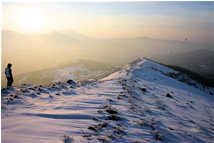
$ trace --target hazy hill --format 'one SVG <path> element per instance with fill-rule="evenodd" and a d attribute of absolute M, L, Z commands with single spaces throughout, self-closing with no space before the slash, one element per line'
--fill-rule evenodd
<path fill-rule="evenodd" d="M 166 64 L 174 65 L 182 67 L 198 73 L 199 74 L 206 76 L 213 75 L 214 77 L 214 51 L 212 50 L 201 49 L 199 50 L 195 50 L 190 52 L 180 53 L 174 53 L 168 54 L 164 56 L 163 55 L 157 56 L 152 59 L 154 59 Z"/>
<path fill-rule="evenodd" d="M 198 49 L 211 49 L 213 45 L 209 45 L 195 44 L 190 42 L 180 41 L 175 41 L 156 39 L 148 38 L 144 37 L 130 38 L 115 38 L 97 39 L 85 36 L 70 30 L 61 31 L 53 32 L 45 34 L 23 34 L 11 31 L 2 30 L 2 69 L 6 66 L 8 62 L 14 63 L 14 74 L 19 74 L 43 69 L 52 68 L 62 63 L 80 59 L 98 61 L 105 62 L 113 64 L 124 64 L 133 60 L 140 57 L 148 57 L 150 58 L 156 55 L 165 55 L 173 52 L 174 54 L 183 52 L 192 51 Z"/>

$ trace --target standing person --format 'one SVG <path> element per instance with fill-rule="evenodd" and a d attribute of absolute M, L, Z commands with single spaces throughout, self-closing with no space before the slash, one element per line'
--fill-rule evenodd
<path fill-rule="evenodd" d="M 5 73 L 7 80 L 7 87 L 12 86 L 13 81 L 12 70 L 11 69 L 12 65 L 10 62 L 5 69 Z"/>

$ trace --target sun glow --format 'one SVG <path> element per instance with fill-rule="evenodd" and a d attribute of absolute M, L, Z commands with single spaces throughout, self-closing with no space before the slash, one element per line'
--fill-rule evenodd
<path fill-rule="evenodd" d="M 16 22 L 17 26 L 21 29 L 20 30 L 27 32 L 37 32 L 41 31 L 44 27 L 44 18 L 42 16 L 41 12 L 39 10 L 30 8 L 25 8 L 17 10 L 16 17 Z"/>

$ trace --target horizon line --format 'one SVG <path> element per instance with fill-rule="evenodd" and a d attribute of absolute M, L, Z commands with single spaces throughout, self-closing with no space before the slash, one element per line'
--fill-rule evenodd
<path fill-rule="evenodd" d="M 55 32 L 58 33 L 65 34 L 66 36 L 66 34 L 62 32 L 65 31 L 72 31 L 74 33 L 81 35 L 81 36 L 95 39 L 99 40 L 116 39 L 129 39 L 129 40 L 141 38 L 155 40 L 165 41 L 174 42 L 179 42 L 192 44 L 209 45 L 213 45 L 213 43 L 199 43 L 192 41 L 185 41 L 185 37 L 183 40 L 179 39 L 163 39 L 155 37 L 148 37 L 144 35 L 140 35 L 131 37 L 120 37 L 122 36 L 116 37 L 102 37 L 100 38 L 96 36 L 87 35 L 83 34 L 71 29 L 57 30 L 50 31 L 46 32 L 22 32 L 13 30 L 5 29 L 1 29 L 1 32 L 12 32 L 23 35 L 47 35 Z M 3 36 L 2 34 L 1 36 Z"/>

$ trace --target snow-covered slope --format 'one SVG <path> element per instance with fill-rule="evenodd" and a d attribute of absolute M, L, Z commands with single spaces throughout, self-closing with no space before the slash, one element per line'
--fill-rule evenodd
<path fill-rule="evenodd" d="M 88 81 L 80 82 L 76 84 L 71 81 L 67 83 L 58 82 L 47 86 L 22 85 L 21 87 L 15 87 L 8 89 L 2 89 L 2 143 L 55 143 L 64 142 L 68 143 L 73 142 L 77 143 L 82 142 L 87 142 L 94 143 L 98 142 L 133 143 L 153 143 L 157 142 L 176 143 L 184 142 L 201 143 L 212 143 L 214 139 L 214 96 L 209 94 L 214 92 L 214 88 L 208 88 L 204 89 L 199 85 L 194 87 L 178 80 L 170 77 L 169 73 L 176 73 L 178 72 L 148 60 L 143 60 L 132 65 L 124 65 L 121 70 L 105 78 L 98 81 Z"/>

